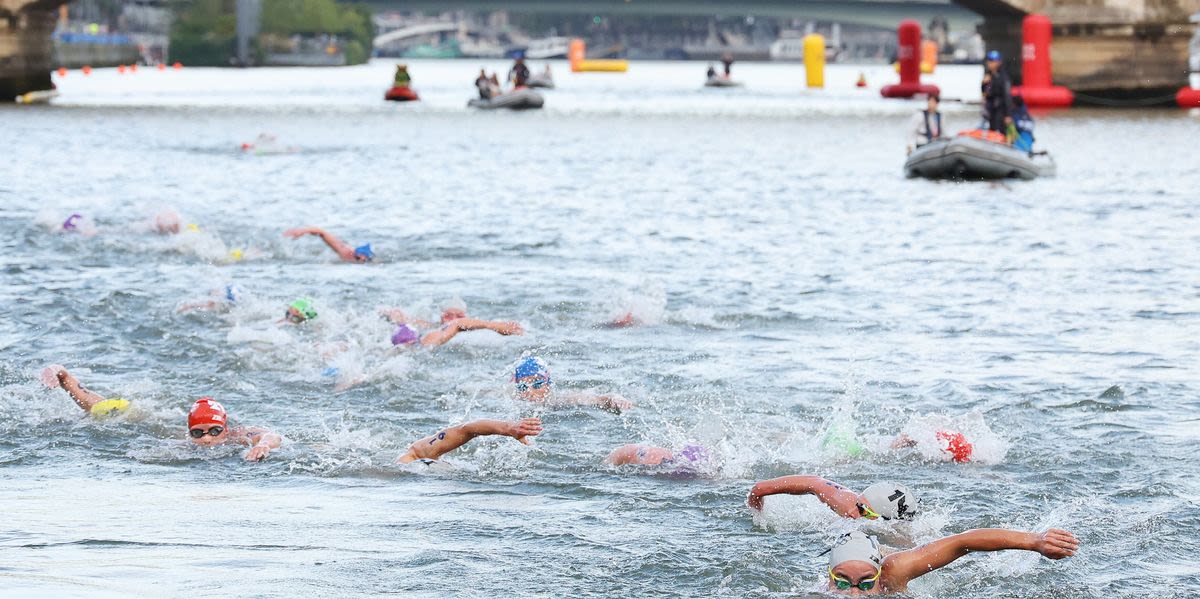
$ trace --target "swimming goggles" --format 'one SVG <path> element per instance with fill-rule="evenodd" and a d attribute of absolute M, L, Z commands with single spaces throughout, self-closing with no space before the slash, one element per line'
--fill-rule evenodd
<path fill-rule="evenodd" d="M 541 389 L 544 387 L 548 387 L 551 383 L 549 379 L 542 378 L 538 378 L 531 383 L 521 382 L 516 383 L 516 390 L 520 392 L 524 392 L 530 389 Z"/>
<path fill-rule="evenodd" d="M 836 588 L 840 590 L 848 590 L 854 587 L 864 591 L 872 590 L 876 584 L 881 574 L 881 569 L 877 571 L 873 577 L 860 580 L 859 582 L 855 583 L 834 574 L 831 568 L 828 574 L 835 584 Z"/>
<path fill-rule="evenodd" d="M 285 314 L 285 319 L 289 322 L 294 324 L 298 324 L 302 323 L 307 319 L 301 314 L 294 313 L 289 310 Z"/>
<path fill-rule="evenodd" d="M 203 437 L 207 434 L 215 437 L 220 435 L 224 431 L 224 427 L 217 425 L 206 430 L 202 429 L 190 429 L 189 432 L 190 436 L 195 439 L 199 439 Z"/>
<path fill-rule="evenodd" d="M 889 520 L 889 518 L 882 516 L 863 503 L 856 503 L 857 507 L 861 515 L 869 519 L 878 519 Z"/>

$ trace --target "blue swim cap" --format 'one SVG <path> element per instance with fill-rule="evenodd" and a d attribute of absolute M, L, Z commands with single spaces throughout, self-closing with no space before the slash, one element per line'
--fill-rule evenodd
<path fill-rule="evenodd" d="M 996 50 L 992 50 L 986 53 L 986 60 L 991 61 L 1002 61 L 1002 56 L 1000 52 Z"/>
<path fill-rule="evenodd" d="M 371 247 L 371 244 L 368 243 L 354 249 L 354 254 L 357 256 L 361 256 L 367 261 L 371 261 L 374 259 L 375 255 Z"/>
<path fill-rule="evenodd" d="M 225 285 L 225 297 L 228 302 L 236 304 L 239 301 L 243 294 L 243 290 L 238 286 L 233 284 Z"/>
<path fill-rule="evenodd" d="M 525 358 L 518 363 L 515 369 L 513 380 L 515 381 L 527 377 L 534 376 L 543 377 L 549 380 L 550 374 L 548 366 L 541 358 L 531 356 Z"/>

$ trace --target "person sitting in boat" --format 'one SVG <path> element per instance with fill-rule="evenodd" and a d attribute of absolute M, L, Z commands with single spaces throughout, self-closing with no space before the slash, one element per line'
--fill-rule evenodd
<path fill-rule="evenodd" d="M 731 66 L 734 61 L 731 53 L 725 53 L 722 57 L 721 61 L 724 66 L 724 76 L 728 79 L 731 75 Z"/>
<path fill-rule="evenodd" d="M 486 73 L 485 69 L 481 68 L 480 73 L 475 81 L 475 85 L 479 93 L 480 99 L 484 100 L 488 100 L 496 95 L 496 89 L 493 85 L 491 80 Z"/>
<path fill-rule="evenodd" d="M 1002 65 L 1002 56 L 998 51 L 992 50 L 987 53 L 985 63 L 985 72 L 982 85 L 983 107 L 983 116 L 985 128 L 1002 133 L 1007 133 L 1008 126 L 1013 123 L 1012 113 L 1013 107 L 1013 101 L 1011 91 L 1011 82 Z"/>
<path fill-rule="evenodd" d="M 945 137 L 942 122 L 942 116 L 939 110 L 940 98 L 938 94 L 930 94 L 927 99 L 927 105 L 926 109 L 914 114 L 910 120 L 909 129 L 909 137 L 906 152 L 910 154 L 915 149 L 926 144 Z"/>
<path fill-rule="evenodd" d="M 1034 121 L 1027 109 L 1025 102 L 1021 96 L 1015 96 L 1013 99 L 1013 110 L 1012 117 L 1016 132 L 1016 136 L 1012 146 L 1026 152 L 1032 152 L 1034 140 L 1033 132 L 1034 126 Z"/>
<path fill-rule="evenodd" d="M 518 56 L 508 75 L 508 79 L 512 82 L 515 88 L 520 88 L 526 86 L 530 76 L 529 67 L 525 64 L 523 56 Z"/>
<path fill-rule="evenodd" d="M 714 65 L 711 62 L 708 66 L 706 75 L 707 79 L 713 79 L 717 77 L 717 72 Z"/>
<path fill-rule="evenodd" d="M 407 70 L 407 66 L 404 64 L 397 64 L 394 80 L 394 87 L 409 87 L 411 84 L 411 78 Z"/>

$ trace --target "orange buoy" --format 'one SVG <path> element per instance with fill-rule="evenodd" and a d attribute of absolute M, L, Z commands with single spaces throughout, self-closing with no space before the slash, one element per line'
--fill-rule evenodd
<path fill-rule="evenodd" d="M 1028 14 L 1023 21 L 1022 71 L 1023 75 L 1023 85 L 1012 88 L 1012 96 L 1021 96 L 1028 107 L 1068 107 L 1073 104 L 1074 94 L 1065 87 L 1052 85 L 1052 65 L 1050 52 L 1052 44 L 1052 23 L 1046 16 L 1038 14 Z"/>
<path fill-rule="evenodd" d="M 138 64 L 134 63 L 129 66 L 130 73 L 131 72 L 136 72 L 137 70 L 137 65 Z"/>
<path fill-rule="evenodd" d="M 1179 106 L 1183 108 L 1200 108 L 1200 88 L 1184 87 L 1179 90 L 1176 96 L 1176 101 Z"/>
<path fill-rule="evenodd" d="M 898 56 L 900 79 L 900 83 L 884 86 L 880 91 L 882 96 L 892 98 L 910 98 L 918 94 L 938 94 L 939 90 L 936 86 L 920 83 L 920 68 L 921 26 L 914 20 L 904 20 L 898 26 Z"/>
<path fill-rule="evenodd" d="M 177 61 L 173 63 L 172 68 L 176 70 L 179 70 L 183 68 L 183 65 L 179 62 Z"/>
<path fill-rule="evenodd" d="M 125 73 L 126 69 L 125 64 L 124 66 L 123 64 L 118 66 L 117 71 L 118 73 L 123 74 Z"/>
<path fill-rule="evenodd" d="M 88 65 L 84 65 L 81 69 L 82 74 L 86 76 L 91 74 L 92 70 L 92 68 Z"/>
<path fill-rule="evenodd" d="M 856 82 L 856 87 L 863 88 L 867 87 L 867 80 L 864 73 L 860 72 L 860 74 Z"/>
<path fill-rule="evenodd" d="M 65 77 L 68 73 L 67 69 L 63 67 L 59 67 L 57 70 L 57 73 L 59 77 Z"/>
<path fill-rule="evenodd" d="M 167 66 L 163 63 L 158 63 L 156 68 L 160 71 L 165 71 L 166 67 Z"/>

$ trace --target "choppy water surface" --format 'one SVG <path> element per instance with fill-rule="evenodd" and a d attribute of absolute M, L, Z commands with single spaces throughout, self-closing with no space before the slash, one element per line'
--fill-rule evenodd
<path fill-rule="evenodd" d="M 404 107 L 381 102 L 393 66 L 383 62 L 339 70 L 206 70 L 68 75 L 56 107 L 0 107 L 0 130 L 10 157 L 0 165 L 0 243 L 3 266 L 0 329 L 0 587 L 13 596 L 152 596 L 235 592 L 244 596 L 348 596 L 382 593 L 464 596 L 800 596 L 822 593 L 826 541 L 847 528 L 808 498 L 773 498 L 757 523 L 743 504 L 752 481 L 789 473 L 817 473 L 859 489 L 886 476 L 921 492 L 927 511 L 909 530 L 881 532 L 916 543 L 974 527 L 1069 528 L 1084 542 L 1079 557 L 1055 563 L 1024 553 L 969 557 L 912 585 L 919 597 L 1188 596 L 1199 581 L 1197 423 L 1200 304 L 1198 119 L 1183 112 L 1068 112 L 1042 118 L 1037 137 L 1058 159 L 1057 179 L 999 184 L 941 184 L 902 178 L 903 123 L 916 106 L 851 88 L 859 68 L 831 67 L 829 91 L 806 93 L 800 66 L 737 65 L 746 89 L 701 90 L 703 64 L 635 64 L 627 75 L 570 75 L 561 64 L 544 112 L 468 113 L 476 62 L 418 62 L 411 68 L 424 103 Z M 584 409 L 542 413 L 547 430 L 530 449 L 506 439 L 481 439 L 454 455 L 455 472 L 417 476 L 390 464 L 409 442 L 451 422 L 536 414 L 506 395 L 509 366 L 525 351 L 543 355 L 564 387 L 620 392 L 639 406 L 622 416 Z M 428 317 L 457 296 L 478 316 L 519 319 L 526 337 L 466 334 L 440 350 L 397 355 L 375 309 L 398 305 Z M 275 427 L 289 440 L 267 463 L 246 464 L 237 450 L 200 451 L 183 442 L 185 410 L 201 394 L 219 398 L 240 422 Z M 601 460 L 615 446 L 636 441 L 674 446 L 690 441 L 710 445 L 721 461 L 713 477 L 685 480 L 605 467 Z M 134 400 L 134 410 L 114 420 L 85 419 L 63 392 L 43 389 L 35 374 L 50 361 L 67 364 L 93 389 Z M 956 465 L 919 452 L 882 449 L 899 431 L 925 435 L 947 421 L 977 438 L 978 463 Z M 287 241 L 283 228 L 320 224 L 356 243 L 373 242 L 381 265 L 339 265 L 317 240 Z M 249 296 L 229 314 L 176 313 L 231 281 Z M 145 232 L 144 221 L 167 205 L 201 230 L 166 239 Z M 313 296 L 322 315 L 304 331 L 275 325 L 286 301 Z M 948 96 L 970 97 L 979 72 L 962 66 L 935 75 Z M 856 458 L 821 447 L 829 429 L 850 430 L 873 451 Z M 71 212 L 84 213 L 101 231 L 94 237 L 58 234 L 53 229 Z M 256 156 L 236 149 L 265 131 L 296 152 Z M 595 326 L 629 309 L 648 323 L 624 331 Z M 947 104 L 950 126 L 971 126 L 974 108 Z M 873 88 L 896 77 L 883 67 L 867 71 Z M 366 382 L 335 393 L 347 376 Z"/>

